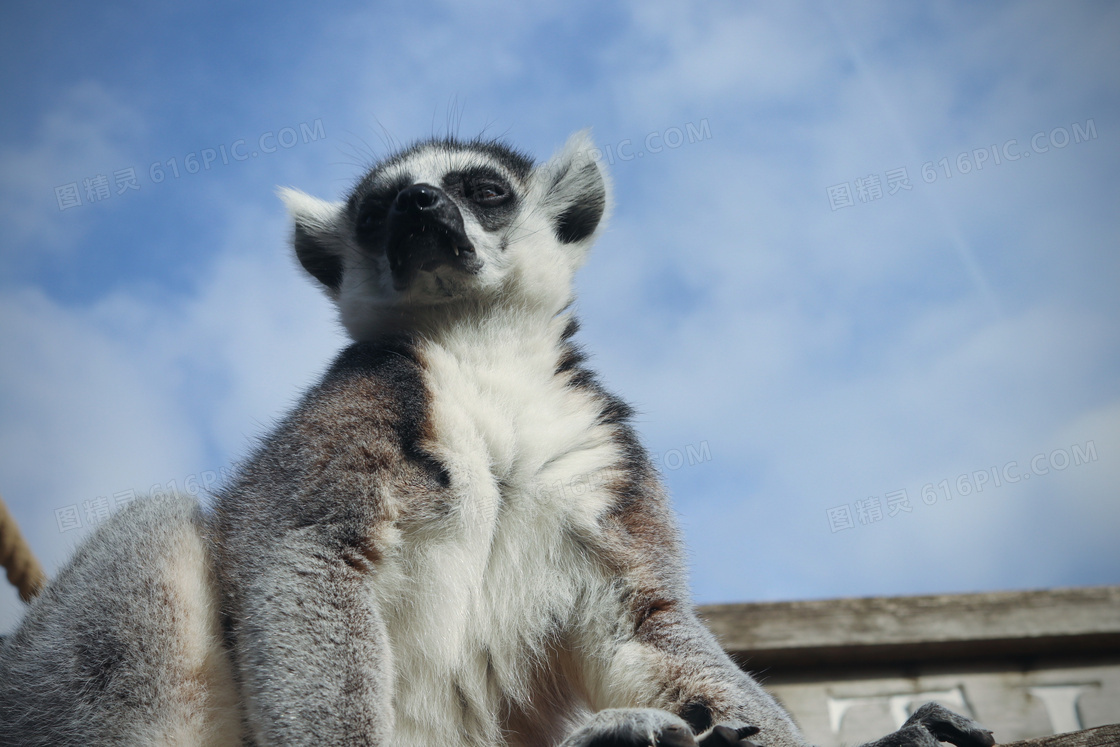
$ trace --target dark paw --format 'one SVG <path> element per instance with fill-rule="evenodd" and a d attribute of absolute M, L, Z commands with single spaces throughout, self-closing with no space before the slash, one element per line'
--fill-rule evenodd
<path fill-rule="evenodd" d="M 961 716 L 935 703 L 927 703 L 913 713 L 900 730 L 880 740 L 867 744 L 862 747 L 939 747 L 939 742 L 949 742 L 959 747 L 990 747 L 996 743 L 991 732 L 972 720 Z"/>
<path fill-rule="evenodd" d="M 961 716 L 935 703 L 930 702 L 917 709 L 905 723 L 904 726 L 921 725 L 940 742 L 949 742 L 960 747 L 991 747 L 995 742 L 992 732 L 982 727 L 972 720 Z"/>
<path fill-rule="evenodd" d="M 717 725 L 706 735 L 699 740 L 699 747 L 763 747 L 757 743 L 747 739 L 761 731 L 757 726 L 747 726 L 735 728 L 721 725 Z"/>

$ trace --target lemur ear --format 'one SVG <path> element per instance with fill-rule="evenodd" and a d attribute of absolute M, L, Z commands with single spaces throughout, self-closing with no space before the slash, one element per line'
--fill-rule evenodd
<path fill-rule="evenodd" d="M 609 207 L 610 189 L 607 176 L 599 161 L 600 152 L 595 147 L 586 128 L 572 135 L 562 149 L 552 159 L 534 169 L 533 180 L 542 193 L 541 204 L 551 220 L 556 237 L 563 243 L 589 245 L 596 231 L 603 223 Z"/>
<path fill-rule="evenodd" d="M 294 223 L 293 244 L 296 255 L 302 266 L 333 295 L 340 290 L 343 274 L 342 250 L 340 228 L 343 204 L 329 202 L 315 198 L 295 189 L 280 188 L 278 194 L 285 204 Z"/>

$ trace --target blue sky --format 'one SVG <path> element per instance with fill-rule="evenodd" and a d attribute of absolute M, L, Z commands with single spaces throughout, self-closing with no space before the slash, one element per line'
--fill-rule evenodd
<path fill-rule="evenodd" d="M 544 3 L 521 7 L 426 2 L 401 6 L 361 4 L 126 7 L 77 3 L 0 10 L 0 220 L 0 491 L 49 570 L 128 492 L 213 482 L 296 398 L 344 343 L 328 304 L 290 258 L 277 185 L 336 199 L 391 145 L 445 131 L 500 136 L 544 159 L 574 130 L 591 126 L 616 184 L 613 221 L 578 280 L 584 341 L 608 385 L 639 407 L 639 429 L 662 464 L 689 544 L 695 597 L 702 602 L 965 591 L 1120 583 L 1120 255 L 1120 50 L 1120 9 L 1110 3 L 858 4 L 833 8 L 809 3 Z M 0 631 L 15 624 L 22 606 L 6 588 L 0 597 Z M 909 510 L 892 503 L 904 489 Z"/>

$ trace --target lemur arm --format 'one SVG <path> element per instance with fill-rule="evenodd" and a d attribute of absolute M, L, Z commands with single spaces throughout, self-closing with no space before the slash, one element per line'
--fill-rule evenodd
<path fill-rule="evenodd" d="M 727 655 L 695 613 L 684 582 L 685 568 L 673 516 L 652 468 L 633 472 L 643 476 L 628 485 L 615 485 L 620 501 L 603 517 L 601 551 L 622 581 L 603 595 L 615 605 L 605 604 L 599 630 L 590 631 L 585 664 L 592 709 L 600 712 L 563 742 L 563 747 L 584 747 L 591 744 L 638 745 L 646 733 L 656 734 L 657 744 L 708 747 L 803 747 L 807 744 L 785 710 Z M 962 747 L 990 747 L 994 742 L 990 731 L 932 702 L 917 710 L 899 731 L 864 747 L 935 747 L 939 739 Z M 604 733 L 613 737 L 601 742 Z"/>
<path fill-rule="evenodd" d="M 734 663 L 694 612 L 686 583 L 683 551 L 672 512 L 655 471 L 638 448 L 628 447 L 632 462 L 617 473 L 624 478 L 611 485 L 615 504 L 601 517 L 597 551 L 608 566 L 612 585 L 601 592 L 601 614 L 594 618 L 597 629 L 586 631 L 580 648 L 587 652 L 584 663 L 592 709 L 652 708 L 667 711 L 683 719 L 697 735 L 719 724 L 732 728 L 761 727 L 760 741 L 768 747 L 793 747 L 805 744 L 788 714 L 756 681 Z"/>
<path fill-rule="evenodd" d="M 382 745 L 392 728 L 391 654 L 377 590 L 382 557 L 391 531 L 394 494 L 406 493 L 422 501 L 426 490 L 439 490 L 439 471 L 411 446 L 423 419 L 413 416 L 416 364 L 404 347 L 354 345 L 342 354 L 322 381 L 240 470 L 238 478 L 216 500 L 214 529 L 235 665 L 251 731 L 260 745 L 319 744 Z"/>
<path fill-rule="evenodd" d="M 388 679 L 383 670 L 389 663 L 387 640 L 382 619 L 368 588 L 372 571 L 353 551 L 325 539 L 317 526 L 273 538 L 282 551 L 264 551 L 258 558 L 257 575 L 243 577 L 239 621 L 234 631 L 234 657 L 249 730 L 258 745 L 315 745 L 319 744 L 382 745 L 392 723 L 390 694 L 384 691 Z"/>

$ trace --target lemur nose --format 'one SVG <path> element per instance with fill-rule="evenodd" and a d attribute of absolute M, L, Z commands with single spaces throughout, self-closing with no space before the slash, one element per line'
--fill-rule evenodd
<path fill-rule="evenodd" d="M 393 207 L 400 212 L 422 212 L 436 207 L 440 204 L 442 195 L 438 189 L 428 184 L 416 184 L 402 190 L 397 196 Z"/>

